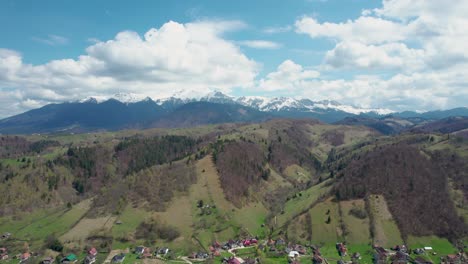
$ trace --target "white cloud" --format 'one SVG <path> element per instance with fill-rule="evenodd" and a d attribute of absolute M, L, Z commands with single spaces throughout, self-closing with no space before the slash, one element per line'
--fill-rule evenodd
<path fill-rule="evenodd" d="M 295 22 L 295 31 L 300 34 L 306 34 L 312 38 L 326 38 L 335 42 L 334 47 L 326 52 L 321 69 L 325 71 L 331 70 L 335 76 L 340 70 L 356 70 L 368 74 L 349 79 L 315 80 L 302 89 L 304 97 L 320 98 L 323 94 L 327 98 L 366 107 L 383 107 L 399 110 L 417 109 L 426 110 L 459 106 L 467 106 L 468 98 L 468 76 L 464 73 L 468 72 L 468 50 L 465 45 L 468 41 L 468 20 L 466 16 L 468 9 L 468 1 L 456 0 L 449 3 L 441 0 L 430 1 L 424 0 L 383 0 L 381 8 L 363 11 L 361 17 L 339 23 L 321 22 L 314 18 L 305 16 Z"/>
<path fill-rule="evenodd" d="M 277 49 L 281 47 L 282 45 L 276 42 L 263 40 L 248 40 L 244 41 L 239 41 L 238 43 L 243 46 L 250 47 L 248 48 L 263 49 Z"/>
<path fill-rule="evenodd" d="M 51 34 L 46 37 L 33 37 L 33 40 L 52 46 L 63 45 L 68 43 L 69 42 L 68 38 L 61 36 Z"/>
<path fill-rule="evenodd" d="M 359 42 L 351 42 L 345 41 L 337 44 L 334 49 L 327 51 L 324 60 L 325 64 L 334 68 L 359 69 L 385 69 L 398 70 L 404 72 L 410 72 L 424 68 L 424 63 L 423 59 L 426 51 L 419 49 L 414 49 L 408 48 L 404 43 L 390 43 L 379 45 L 366 45 Z"/>
<path fill-rule="evenodd" d="M 154 97 L 169 96 L 174 90 L 187 89 L 199 90 L 216 89 L 228 91 L 235 87 L 252 87 L 259 68 L 258 64 L 244 55 L 236 44 L 221 37 L 223 33 L 230 30 L 238 30 L 246 25 L 240 21 L 205 21 L 183 24 L 171 21 L 158 28 L 151 29 L 143 36 L 131 31 L 120 32 L 114 39 L 96 43 L 88 47 L 85 54 L 76 59 L 54 60 L 42 65 L 25 64 L 20 54 L 15 51 L 0 49 L 0 92 L 9 98 L 5 105 L 15 106 L 9 111 L 8 108 L 0 109 L 0 116 L 7 116 L 29 108 L 35 105 L 70 100 L 77 100 L 89 96 L 110 95 L 120 92 L 130 92 Z M 14 95 L 6 94 L 7 89 L 16 91 Z"/>
<path fill-rule="evenodd" d="M 315 78 L 319 77 L 320 73 L 316 71 L 312 70 L 306 70 L 300 65 L 290 60 L 287 60 L 280 64 L 275 72 L 270 73 L 264 78 L 260 80 L 258 85 L 258 89 L 269 92 L 274 91 L 287 91 L 292 92 L 299 91 L 305 88 L 310 81 Z"/>
<path fill-rule="evenodd" d="M 313 38 L 320 38 L 318 37 L 330 38 L 339 41 L 355 41 L 370 44 L 384 43 L 404 40 L 407 36 L 408 33 L 405 27 L 398 23 L 387 20 L 377 17 L 373 17 L 363 16 L 353 21 L 351 20 L 341 23 L 331 23 L 327 22 L 323 23 L 318 22 L 315 18 L 305 16 L 297 21 L 295 22 L 296 33 L 306 34 Z"/>

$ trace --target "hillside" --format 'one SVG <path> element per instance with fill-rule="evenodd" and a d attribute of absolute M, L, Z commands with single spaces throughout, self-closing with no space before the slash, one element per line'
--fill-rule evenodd
<path fill-rule="evenodd" d="M 141 244 L 152 246 L 168 245 L 176 255 L 186 255 L 196 251 L 206 251 L 212 242 L 251 237 L 257 237 L 262 240 L 283 238 L 289 242 L 318 245 L 326 257 L 336 258 L 335 243 L 345 241 L 350 249 L 372 259 L 371 243 L 389 247 L 403 242 L 409 245 L 433 241 L 435 245 L 444 245 L 439 252 L 446 254 L 455 251 L 453 243 L 467 238 L 468 201 L 467 174 L 468 142 L 461 137 L 415 132 L 385 137 L 373 129 L 361 126 L 331 125 L 314 120 L 273 119 L 262 123 L 213 125 L 191 128 L 132 130 L 91 134 L 63 135 L 2 136 L 0 143 L 0 190 L 5 198 L 0 200 L 0 233 L 12 232 L 12 238 L 0 243 L 19 253 L 26 240 L 31 250 L 44 254 L 49 236 L 56 237 L 66 247 L 63 251 L 81 253 L 89 244 L 98 247 L 103 252 L 128 248 Z M 267 260 L 273 257 L 262 253 L 258 256 Z"/>

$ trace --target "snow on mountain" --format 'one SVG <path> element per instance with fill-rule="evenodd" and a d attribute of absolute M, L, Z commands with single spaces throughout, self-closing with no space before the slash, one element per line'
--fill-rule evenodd
<path fill-rule="evenodd" d="M 373 112 L 382 115 L 393 113 L 391 110 L 378 108 L 362 108 L 350 105 L 345 105 L 332 100 L 313 101 L 309 99 L 297 99 L 289 97 L 276 97 L 272 98 L 257 96 L 244 96 L 236 98 L 225 94 L 219 91 L 214 91 L 203 93 L 191 90 L 181 90 L 176 92 L 170 97 L 154 99 L 157 104 L 167 108 L 173 109 L 184 104 L 197 101 L 227 104 L 239 104 L 250 107 L 265 112 L 293 111 L 306 112 L 322 112 L 325 110 L 330 110 L 341 111 L 354 114 L 369 113 Z M 152 99 L 138 94 L 126 93 L 118 93 L 108 99 L 112 98 L 124 103 L 133 103 L 145 100 L 150 100 Z M 99 103 L 106 100 L 102 97 L 89 97 L 79 102 L 94 102 Z"/>
<path fill-rule="evenodd" d="M 130 103 L 134 103 L 139 102 L 145 100 L 147 100 L 149 97 L 139 94 L 131 93 L 127 93 L 119 92 L 111 97 L 111 98 L 127 104 Z"/>

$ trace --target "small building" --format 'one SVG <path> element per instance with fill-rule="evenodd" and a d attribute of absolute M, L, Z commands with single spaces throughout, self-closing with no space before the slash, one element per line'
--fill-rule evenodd
<path fill-rule="evenodd" d="M 140 258 L 151 258 L 153 256 L 151 252 L 151 249 L 146 247 L 145 247 L 142 254 L 141 253 Z"/>
<path fill-rule="evenodd" d="M 143 254 L 145 247 L 143 246 L 137 246 L 134 251 L 134 253 L 139 255 L 142 254 Z"/>
<path fill-rule="evenodd" d="M 94 247 L 93 247 L 88 251 L 88 255 L 97 256 L 98 252 L 96 248 Z"/>
<path fill-rule="evenodd" d="M 312 259 L 312 263 L 315 264 L 321 264 L 325 261 L 324 260 L 322 256 L 318 254 L 314 254 Z"/>
<path fill-rule="evenodd" d="M 425 250 L 421 248 L 417 248 L 413 250 L 414 253 L 420 255 L 425 253 Z"/>
<path fill-rule="evenodd" d="M 92 264 L 96 262 L 96 256 L 94 256 L 90 254 L 88 254 L 85 259 L 84 258 L 83 264 Z"/>
<path fill-rule="evenodd" d="M 347 255 L 347 249 L 345 244 L 343 243 L 337 243 L 336 246 L 336 248 L 340 256 L 342 257 Z"/>
<path fill-rule="evenodd" d="M 300 253 L 297 251 L 293 250 L 288 253 L 288 257 L 291 258 L 295 259 L 295 258 L 299 257 Z"/>
<path fill-rule="evenodd" d="M 125 258 L 125 254 L 121 253 L 121 254 L 116 255 L 112 258 L 111 262 L 114 263 L 121 263 L 123 262 Z"/>
<path fill-rule="evenodd" d="M 460 254 L 450 254 L 448 255 L 447 255 L 445 263 L 450 264 L 459 264 L 459 263 L 461 264 L 461 258 Z"/>
<path fill-rule="evenodd" d="M 424 250 L 429 251 L 433 250 L 433 248 L 429 246 L 425 246 L 424 249 Z"/>
<path fill-rule="evenodd" d="M 9 258 L 7 249 L 5 248 L 0 248 L 0 260 L 5 260 Z"/>
<path fill-rule="evenodd" d="M 24 252 L 26 253 L 21 254 L 20 259 L 20 263 L 25 263 L 30 259 L 31 255 L 29 252 Z"/>
<path fill-rule="evenodd" d="M 157 252 L 158 254 L 163 256 L 168 254 L 170 251 L 170 249 L 166 247 L 164 247 L 160 248 Z"/>
<path fill-rule="evenodd" d="M 47 257 L 43 259 L 40 263 L 41 264 L 53 264 L 55 261 L 56 260 L 52 257 Z"/>
<path fill-rule="evenodd" d="M 61 262 L 61 263 L 65 264 L 70 263 L 76 263 L 77 261 L 77 256 L 74 254 L 69 254 L 69 255 L 62 259 Z"/>
<path fill-rule="evenodd" d="M 361 254 L 358 252 L 356 252 L 352 254 L 351 258 L 355 260 L 360 260 L 361 258 Z"/>

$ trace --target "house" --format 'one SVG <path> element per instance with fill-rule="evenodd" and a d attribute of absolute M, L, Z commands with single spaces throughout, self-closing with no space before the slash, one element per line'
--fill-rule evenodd
<path fill-rule="evenodd" d="M 299 254 L 303 255 L 307 254 L 307 251 L 305 247 L 301 245 L 296 244 L 296 246 L 295 244 L 292 248 L 292 250 L 299 252 Z"/>
<path fill-rule="evenodd" d="M 47 257 L 43 259 L 40 263 L 41 264 L 53 264 L 55 261 L 56 260 L 52 257 Z"/>
<path fill-rule="evenodd" d="M 96 248 L 94 247 L 93 247 L 88 251 L 88 255 L 95 256 L 93 257 L 97 256 L 98 252 Z"/>
<path fill-rule="evenodd" d="M 281 245 L 285 245 L 286 244 L 285 240 L 284 240 L 280 238 L 281 239 L 276 240 L 275 243 L 276 246 Z"/>
<path fill-rule="evenodd" d="M 433 248 L 429 246 L 426 246 L 425 245 L 424 250 L 428 251 L 433 250 Z"/>
<path fill-rule="evenodd" d="M 416 254 L 420 255 L 425 253 L 425 250 L 421 248 L 416 248 L 413 252 Z"/>
<path fill-rule="evenodd" d="M 409 260 L 409 256 L 408 254 L 401 251 L 397 251 L 396 254 L 391 257 L 392 263 L 393 264 L 406 264 Z"/>
<path fill-rule="evenodd" d="M 123 262 L 125 258 L 125 254 L 121 253 L 121 254 L 116 255 L 112 258 L 111 262 L 114 263 L 121 263 Z"/>
<path fill-rule="evenodd" d="M 398 245 L 394 247 L 394 250 L 398 252 L 402 252 L 407 253 L 407 249 L 406 245 Z"/>
<path fill-rule="evenodd" d="M 347 255 L 347 249 L 345 244 L 343 243 L 337 243 L 336 245 L 336 249 L 337 249 L 340 256 L 342 257 Z"/>
<path fill-rule="evenodd" d="M 456 264 L 460 263 L 460 264 L 462 263 L 461 260 L 460 254 L 451 254 L 447 255 L 445 263 L 450 264 Z M 442 263 L 444 263 L 443 261 Z"/>
<path fill-rule="evenodd" d="M 165 247 L 160 248 L 158 251 L 157 251 L 159 255 L 163 255 L 163 256 L 169 253 L 170 252 L 169 248 Z"/>
<path fill-rule="evenodd" d="M 84 258 L 83 264 L 92 264 L 96 262 L 96 256 L 94 256 L 90 254 L 88 254 L 85 259 Z"/>
<path fill-rule="evenodd" d="M 188 257 L 190 258 L 195 259 L 205 259 L 209 258 L 209 254 L 204 252 L 195 252 L 191 254 L 192 255 Z"/>
<path fill-rule="evenodd" d="M 298 251 L 293 250 L 289 252 L 288 257 L 294 259 L 298 257 L 300 256 L 298 255 L 300 255 Z"/>
<path fill-rule="evenodd" d="M 321 264 L 325 261 L 324 260 L 322 256 L 318 254 L 314 254 L 312 259 L 312 263 L 315 264 Z"/>
<path fill-rule="evenodd" d="M 358 252 L 356 252 L 350 257 L 355 260 L 360 260 L 361 258 L 361 254 Z"/>
<path fill-rule="evenodd" d="M 5 248 L 0 248 L 0 260 L 4 260 L 8 259 L 9 256 L 8 255 L 7 249 Z"/>
<path fill-rule="evenodd" d="M 379 264 L 388 262 L 387 261 L 387 259 L 389 254 L 387 250 L 382 247 L 376 246 L 374 246 L 374 249 L 375 251 L 373 259 L 374 259 L 374 263 Z"/>
<path fill-rule="evenodd" d="M 30 259 L 31 255 L 29 252 L 24 252 L 26 253 L 21 254 L 20 259 L 20 263 L 24 263 L 28 261 Z"/>
<path fill-rule="evenodd" d="M 140 258 L 151 258 L 152 256 L 151 249 L 146 247 L 145 247 L 142 254 L 141 253 Z"/>
<path fill-rule="evenodd" d="M 74 254 L 69 254 L 69 255 L 62 259 L 61 262 L 62 263 L 66 264 L 67 263 L 76 263 L 77 261 L 77 256 Z"/>
<path fill-rule="evenodd" d="M 139 246 L 135 248 L 134 253 L 139 255 L 142 254 L 143 254 L 145 247 L 143 246 Z"/>

